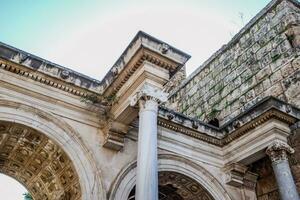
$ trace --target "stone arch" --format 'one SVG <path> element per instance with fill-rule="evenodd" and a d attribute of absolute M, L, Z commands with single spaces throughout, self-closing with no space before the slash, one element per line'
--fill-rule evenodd
<path fill-rule="evenodd" d="M 218 180 L 211 174 L 207 170 L 195 163 L 185 158 L 175 155 L 163 154 L 158 156 L 158 171 L 161 172 L 167 171 L 181 174 L 195 181 L 201 185 L 215 200 L 230 200 L 232 199 Z M 115 181 L 111 187 L 109 195 L 109 200 L 122 200 L 127 199 L 132 189 L 135 185 L 136 175 L 136 160 L 125 167 L 119 174 Z"/>
<path fill-rule="evenodd" d="M 62 120 L 57 118 L 54 116 L 39 109 L 23 104 L 16 102 L 4 100 L 0 100 L 0 121 L 20 124 L 42 133 L 47 137 L 54 141 L 57 145 L 63 149 L 67 156 L 71 159 L 79 180 L 82 197 L 83 200 L 93 200 L 106 199 L 106 194 L 101 179 L 101 175 L 100 171 L 97 167 L 94 159 L 91 153 L 82 141 L 79 135 L 72 127 Z"/>

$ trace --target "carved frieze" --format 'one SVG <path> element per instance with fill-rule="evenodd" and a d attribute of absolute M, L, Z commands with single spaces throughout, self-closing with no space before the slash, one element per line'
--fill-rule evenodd
<path fill-rule="evenodd" d="M 182 174 L 174 172 L 162 171 L 164 172 L 159 172 L 159 193 L 161 197 L 166 197 L 164 198 L 169 200 L 173 199 L 170 197 L 179 197 L 184 200 L 191 200 L 189 199 L 198 200 L 213 200 L 213 197 L 206 190 L 206 189 L 197 182 L 194 180 Z"/>

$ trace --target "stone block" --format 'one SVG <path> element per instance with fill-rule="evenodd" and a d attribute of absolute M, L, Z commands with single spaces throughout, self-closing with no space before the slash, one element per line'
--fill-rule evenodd
<path fill-rule="evenodd" d="M 255 43 L 252 47 L 252 52 L 255 53 L 262 47 L 257 43 Z"/>
<path fill-rule="evenodd" d="M 275 83 L 277 84 L 273 85 L 263 93 L 265 93 L 264 97 L 265 96 L 272 96 L 277 97 L 283 93 L 283 91 L 282 87 L 280 83 Z"/>
<path fill-rule="evenodd" d="M 247 80 L 246 83 L 248 86 L 248 88 L 251 88 L 256 85 L 256 80 L 255 76 L 253 76 Z"/>
<path fill-rule="evenodd" d="M 242 94 L 246 92 L 248 90 L 249 86 L 247 83 L 242 83 L 241 87 L 240 85 L 240 90 Z"/>
<path fill-rule="evenodd" d="M 287 63 L 286 65 L 282 66 L 280 70 L 281 70 L 281 73 L 284 78 L 289 76 L 290 75 L 294 72 L 294 70 L 291 63 Z"/>
<path fill-rule="evenodd" d="M 259 84 L 254 87 L 254 91 L 256 96 L 261 94 L 264 90 L 263 83 L 261 83 Z"/>
<path fill-rule="evenodd" d="M 251 79 L 252 73 L 252 72 L 249 68 L 245 68 L 247 69 L 240 75 L 243 82 L 244 81 L 245 81 L 249 79 L 250 77 Z"/>
<path fill-rule="evenodd" d="M 300 69 L 300 57 L 297 58 L 292 61 L 292 66 L 294 69 L 296 71 Z"/>
<path fill-rule="evenodd" d="M 270 76 L 270 80 L 272 85 L 273 85 L 278 82 L 282 80 L 282 78 L 281 71 L 279 70 L 277 71 Z"/>
<path fill-rule="evenodd" d="M 268 66 L 266 66 L 266 67 L 259 71 L 256 75 L 257 81 L 260 81 L 264 79 L 264 78 L 269 76 L 269 74 L 270 76 L 272 72 L 270 67 Z"/>
<path fill-rule="evenodd" d="M 255 96 L 255 94 L 254 90 L 251 90 L 247 92 L 245 96 L 246 96 L 246 100 L 248 101 L 252 100 Z"/>
<path fill-rule="evenodd" d="M 270 54 L 266 54 L 265 56 L 261 58 L 260 63 L 261 61 L 261 68 L 263 68 L 267 66 L 271 63 L 272 59 Z"/>

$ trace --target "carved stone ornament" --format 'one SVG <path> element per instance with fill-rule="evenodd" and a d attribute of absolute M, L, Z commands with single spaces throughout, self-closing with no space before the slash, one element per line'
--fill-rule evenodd
<path fill-rule="evenodd" d="M 148 84 L 145 84 L 135 95 L 131 97 L 130 101 L 130 105 L 133 106 L 135 106 L 140 99 L 149 100 L 151 100 L 150 99 L 158 102 L 159 103 L 166 102 L 168 99 L 168 93 L 163 92 L 158 88 L 155 87 Z"/>
<path fill-rule="evenodd" d="M 116 121 L 110 119 L 106 121 L 106 127 L 105 125 L 102 129 L 106 136 L 105 137 L 105 141 L 103 145 L 104 147 L 117 151 L 121 150 L 124 146 L 124 138 L 128 131 L 128 126 L 125 125 Z"/>
<path fill-rule="evenodd" d="M 294 149 L 291 148 L 287 143 L 280 141 L 275 141 L 267 148 L 266 153 L 270 158 L 272 162 L 278 162 L 283 160 L 287 160 L 288 159 L 287 154 L 292 154 L 294 153 Z"/>
<path fill-rule="evenodd" d="M 248 167 L 240 163 L 234 163 L 227 165 L 224 170 L 225 170 L 225 180 L 226 184 L 236 187 L 239 187 L 243 186 L 246 188 L 251 190 L 255 190 L 258 175 L 248 170 Z"/>
<path fill-rule="evenodd" d="M 26 126 L 19 124 L 1 121 L 0 122 L 0 172 L 16 179 L 26 187 L 35 200 L 77 200 L 82 199 L 81 190 L 78 176 L 72 161 L 60 146 L 41 132 Z"/>

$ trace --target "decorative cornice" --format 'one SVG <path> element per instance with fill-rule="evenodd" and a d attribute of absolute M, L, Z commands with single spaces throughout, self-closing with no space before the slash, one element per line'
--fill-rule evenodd
<path fill-rule="evenodd" d="M 251 108 L 240 115 L 239 116 L 223 126 L 219 128 L 204 123 L 195 119 L 188 118 L 188 117 L 165 108 L 160 108 L 159 113 L 158 124 L 163 127 L 183 134 L 206 142 L 218 146 L 224 146 L 235 140 L 240 137 L 246 134 L 250 131 L 263 124 L 270 120 L 275 119 L 285 123 L 291 125 L 295 124 L 300 118 L 300 110 L 292 106 L 273 97 L 268 97 L 259 102 Z"/>
<path fill-rule="evenodd" d="M 86 97 L 88 94 L 95 93 L 89 90 L 72 85 L 66 82 L 61 81 L 44 74 L 40 72 L 25 68 L 23 65 L 12 63 L 14 62 L 2 60 L 0 58 L 0 69 L 3 70 L 13 73 L 18 75 L 38 82 L 49 86 L 72 94 L 78 96 L 82 97 Z"/>
<path fill-rule="evenodd" d="M 222 146 L 222 140 L 219 139 L 208 135 L 205 133 L 200 132 L 192 129 L 193 128 L 188 128 L 184 126 L 177 123 L 171 122 L 170 121 L 160 117 L 158 119 L 158 125 L 160 126 L 176 132 L 178 132 L 191 137 L 213 144 L 218 146 Z"/>
<path fill-rule="evenodd" d="M 169 70 L 171 76 L 175 74 L 186 63 L 190 57 L 189 55 L 159 40 L 141 31 L 139 31 L 118 59 L 111 68 L 109 72 L 105 76 L 101 82 L 103 93 L 106 96 L 114 95 L 137 69 L 146 61 L 147 61 L 160 67 Z"/>
<path fill-rule="evenodd" d="M 102 81 L 101 84 L 105 96 L 110 96 L 115 95 L 132 75 L 136 72 L 138 68 L 142 66 L 142 64 L 146 62 L 146 61 L 164 69 L 165 69 L 169 70 L 171 74 L 175 73 L 182 65 L 173 61 L 168 58 L 164 58 L 159 55 L 159 54 L 155 52 L 151 52 L 151 50 L 146 47 L 142 46 L 136 51 L 135 56 L 130 59 L 127 64 L 125 69 L 124 70 L 125 66 L 121 67 L 117 66 L 112 68 L 111 70 Z"/>
<path fill-rule="evenodd" d="M 240 127 L 233 131 L 227 134 L 227 136 L 222 139 L 223 146 L 242 136 L 248 132 L 263 124 L 271 119 L 277 119 L 281 121 L 290 125 L 294 124 L 294 123 L 298 120 L 293 117 L 288 115 L 287 114 L 277 110 L 274 107 L 266 112 L 261 114 L 261 115 L 249 122 Z"/>
<path fill-rule="evenodd" d="M 23 66 L 24 71 L 31 70 L 35 72 L 38 72 L 49 77 L 54 78 L 61 81 L 71 85 L 76 86 L 88 90 L 92 92 L 100 92 L 101 87 L 100 86 L 100 81 L 99 81 L 70 69 L 54 63 L 29 53 L 8 45 L 0 42 L 0 58 L 11 63 L 17 64 Z"/>

